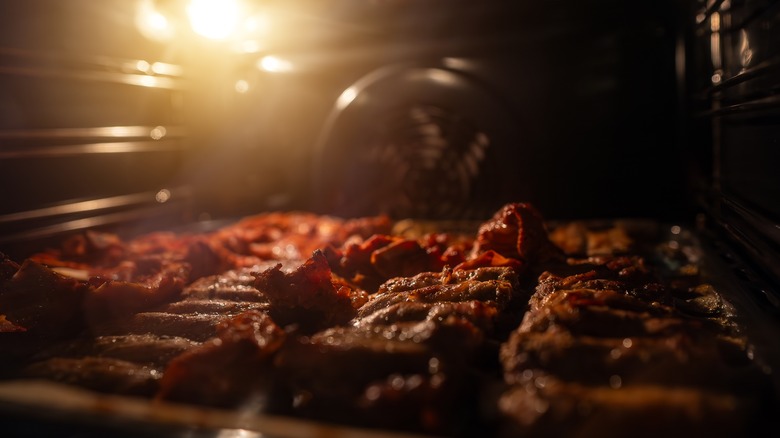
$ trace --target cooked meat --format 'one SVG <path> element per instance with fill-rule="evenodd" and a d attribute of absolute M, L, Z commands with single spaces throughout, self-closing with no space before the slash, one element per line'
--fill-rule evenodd
<path fill-rule="evenodd" d="M 157 367 L 163 366 L 174 357 L 201 344 L 199 342 L 184 338 L 172 336 L 161 336 L 154 334 L 126 334 L 128 335 L 102 336 L 81 338 L 62 343 L 38 352 L 35 356 L 36 361 L 58 357 L 77 358 L 86 356 L 112 358 Z"/>
<path fill-rule="evenodd" d="M 657 309 L 647 304 L 647 311 L 640 311 L 608 306 L 604 301 L 591 300 L 591 291 L 579 290 L 555 294 L 554 299 L 550 299 L 545 306 L 529 311 L 524 317 L 520 330 L 541 332 L 556 327 L 560 327 L 573 333 L 579 335 L 626 338 L 636 336 L 666 336 L 681 332 L 701 330 L 703 325 L 695 321 L 663 313 L 664 309 Z M 619 300 L 630 305 L 638 303 L 630 300 Z M 622 297 L 618 294 L 609 293 L 613 297 Z"/>
<path fill-rule="evenodd" d="M 100 324 L 116 319 L 126 318 L 135 313 L 178 299 L 189 275 L 189 265 L 173 263 L 155 271 L 153 275 L 139 282 L 104 281 L 94 278 L 89 281 L 96 286 L 85 295 L 83 305 L 87 321 L 92 325 Z"/>
<path fill-rule="evenodd" d="M 54 358 L 31 364 L 23 372 L 24 376 L 30 378 L 43 378 L 62 383 L 75 385 L 106 393 L 146 396 L 150 396 L 155 393 L 162 375 L 162 371 L 150 366 L 107 357 L 84 357 L 82 358 Z"/>
<path fill-rule="evenodd" d="M 352 325 L 357 328 L 367 327 L 390 326 L 400 323 L 431 321 L 442 321 L 450 317 L 463 318 L 487 334 L 491 334 L 499 310 L 493 305 L 480 301 L 465 301 L 459 302 L 429 303 L 425 302 L 400 302 L 380 309 L 368 315 L 354 320 Z"/>
<path fill-rule="evenodd" d="M 350 240 L 364 240 L 375 234 L 387 234 L 393 225 L 386 216 L 369 217 L 348 220 L 299 212 L 281 213 L 276 212 L 246 217 L 232 225 L 221 228 L 210 236 L 210 242 L 222 259 L 231 267 L 239 267 L 252 266 L 267 260 L 279 261 L 304 259 L 317 250 L 330 245 L 337 247 Z"/>
<path fill-rule="evenodd" d="M 508 418 L 502 436 L 530 436 L 557 437 L 562 436 L 595 437 L 679 437 L 697 436 L 718 437 L 752 436 L 759 431 L 761 415 L 766 415 L 757 400 L 728 393 L 688 387 L 671 387 L 651 385 L 623 385 L 619 376 L 612 379 L 611 385 L 589 386 L 578 383 L 564 382 L 549 376 L 538 375 L 529 384 L 514 386 L 502 396 L 499 402 L 499 410 Z"/>
<path fill-rule="evenodd" d="M 148 364 L 158 367 L 165 365 L 173 358 L 200 345 L 197 341 L 185 338 L 173 336 L 164 336 L 153 334 L 147 334 L 132 335 L 106 336 L 99 336 L 90 342 L 91 354 L 96 356 L 114 358 L 142 364 Z"/>
<path fill-rule="evenodd" d="M 299 267 L 289 274 L 282 272 L 280 265 L 257 274 L 254 286 L 268 298 L 271 304 L 269 311 L 273 319 L 282 325 L 296 324 L 306 331 L 348 322 L 355 314 L 355 309 L 365 301 L 365 293 L 334 281 L 330 268 L 323 253 L 316 250 L 312 257 Z"/>
<path fill-rule="evenodd" d="M 0 278 L 0 314 L 6 322 L 6 327 L 17 327 L 10 331 L 16 332 L 23 328 L 31 337 L 51 339 L 61 339 L 75 334 L 84 328 L 82 304 L 85 296 L 91 292 L 90 287 L 83 283 L 61 275 L 40 264 L 28 259 L 19 266 L 6 260 L 2 261 L 4 279 Z M 14 268 L 18 268 L 12 275 L 8 276 Z"/>
<path fill-rule="evenodd" d="M 467 254 L 461 240 L 451 240 L 446 234 L 438 235 L 428 234 L 419 239 L 408 239 L 385 235 L 375 235 L 363 242 L 350 242 L 340 249 L 327 247 L 325 253 L 333 272 L 353 284 L 370 292 L 374 292 L 384 282 L 392 278 L 413 276 L 421 272 L 440 271 L 446 266 L 451 267 L 463 263 Z"/>
<path fill-rule="evenodd" d="M 504 206 L 471 237 L 432 233 L 412 237 L 391 234 L 390 219 L 381 217 L 347 220 L 304 213 L 271 213 L 249 217 L 207 234 L 152 233 L 125 240 L 113 234 L 87 232 L 18 265 L 0 254 L 0 375 L 4 378 L 43 378 L 110 393 L 139 395 L 155 399 L 266 412 L 375 428 L 400 429 L 445 436 L 494 436 L 498 422 L 506 436 L 652 436 L 737 436 L 756 419 L 773 418 L 778 403 L 768 367 L 753 358 L 754 350 L 733 316 L 730 304 L 692 274 L 667 284 L 669 269 L 654 270 L 655 258 L 636 252 L 620 229 L 557 228 L 549 239 L 543 218 L 530 204 L 515 203 Z M 79 271 L 82 281 L 57 274 L 46 265 Z"/>
<path fill-rule="evenodd" d="M 235 405 L 246 402 L 246 398 L 250 396 L 265 398 L 274 380 L 271 358 L 285 341 L 286 335 L 266 314 L 255 311 L 250 311 L 238 315 L 219 324 L 216 337 L 205 342 L 200 346 L 190 350 L 173 359 L 167 367 L 157 397 L 163 399 L 186 401 L 197 400 L 201 403 L 212 405 Z"/>
<path fill-rule="evenodd" d="M 755 390 L 757 385 L 766 383 L 764 377 L 748 360 L 748 351 L 742 351 L 743 360 L 737 361 L 723 353 L 732 345 L 724 345 L 727 341 L 699 332 L 677 333 L 663 337 L 607 337 L 575 336 L 570 332 L 559 330 L 550 330 L 543 332 L 514 332 L 507 343 L 502 346 L 501 355 L 506 381 L 511 384 L 522 383 L 531 371 L 541 370 L 564 380 L 590 384 L 609 385 L 614 376 L 620 376 L 623 384 L 656 384 L 701 387 L 724 390 L 740 393 Z"/>
<path fill-rule="evenodd" d="M 573 221 L 554 228 L 549 235 L 551 240 L 569 256 L 590 256 L 624 254 L 629 253 L 634 246 L 634 242 L 625 228 L 619 223 L 599 229 L 592 229 L 581 221 Z"/>
<path fill-rule="evenodd" d="M 266 302 L 259 302 L 251 300 L 245 301 L 238 301 L 222 299 L 186 299 L 179 301 L 164 305 L 156 309 L 157 311 L 176 314 L 213 314 L 234 315 L 245 311 L 252 310 L 268 311 L 270 304 Z"/>
<path fill-rule="evenodd" d="M 476 300 L 485 302 L 494 305 L 499 309 L 504 309 L 517 293 L 511 282 L 503 280 L 491 280 L 481 281 L 469 280 L 462 283 L 434 285 L 408 291 L 378 293 L 371 296 L 367 303 L 358 309 L 358 317 L 363 318 L 379 310 L 401 302 L 460 302 Z"/>
<path fill-rule="evenodd" d="M 566 265 L 555 265 L 554 272 L 546 271 L 540 275 L 534 296 L 530 299 L 529 304 L 532 309 L 542 306 L 545 298 L 555 292 L 576 289 L 610 289 L 639 297 L 643 300 L 664 303 L 672 302 L 667 290 L 662 286 L 654 272 L 647 266 L 644 258 L 635 256 L 631 257 L 623 256 L 619 257 L 603 257 L 574 260 L 570 259 Z"/>
<path fill-rule="evenodd" d="M 398 277 L 390 279 L 381 285 L 378 290 L 379 293 L 397 292 L 401 292 L 424 288 L 430 286 L 449 284 L 456 284 L 471 281 L 501 280 L 514 284 L 517 282 L 517 274 L 511 268 L 503 267 L 486 267 L 470 270 L 454 270 L 446 268 L 439 272 L 423 272 L 410 277 Z"/>
<path fill-rule="evenodd" d="M 180 314 L 160 312 L 140 312 L 129 318 L 109 322 L 93 328 L 94 333 L 101 335 L 142 334 L 153 334 L 161 336 L 176 336 L 198 341 L 204 341 L 216 335 L 216 327 L 218 323 L 230 317 L 230 315 L 212 314 Z"/>
<path fill-rule="evenodd" d="M 251 273 L 260 271 L 261 266 L 256 266 L 232 270 L 227 271 L 221 274 L 202 278 L 185 287 L 182 293 L 182 297 L 190 299 L 213 300 L 250 301 L 255 302 L 268 302 L 268 298 L 254 287 L 255 278 Z M 267 266 L 266 269 L 276 266 Z"/>
<path fill-rule="evenodd" d="M 475 256 L 492 250 L 505 257 L 517 259 L 532 264 L 537 264 L 563 260 L 563 252 L 549 240 L 544 220 L 534 207 L 526 203 L 514 203 L 505 205 L 489 220 L 481 225 L 478 231 L 474 250 Z"/>
<path fill-rule="evenodd" d="M 449 319 L 442 322 L 426 321 L 415 323 L 395 323 L 388 326 L 337 327 L 287 343 L 277 358 L 277 367 L 288 379 L 293 402 L 292 413 L 306 417 L 374 427 L 380 426 L 440 433 L 444 431 L 455 432 L 460 423 L 454 419 L 454 408 L 475 398 L 475 393 L 469 392 L 464 367 L 481 338 L 479 331 L 462 319 Z M 459 345 L 458 349 L 447 348 L 455 343 Z"/>

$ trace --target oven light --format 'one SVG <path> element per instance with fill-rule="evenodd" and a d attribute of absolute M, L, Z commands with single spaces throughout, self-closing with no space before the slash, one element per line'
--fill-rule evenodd
<path fill-rule="evenodd" d="M 204 37 L 215 40 L 224 40 L 233 34 L 237 29 L 239 22 L 240 14 L 238 1 L 234 0 L 190 0 L 186 9 L 190 24 L 194 32 Z"/>
<path fill-rule="evenodd" d="M 174 35 L 174 27 L 170 20 L 157 8 L 155 3 L 151 0 L 145 0 L 138 3 L 135 20 L 136 28 L 146 37 L 152 40 L 163 41 L 170 40 Z"/>
<path fill-rule="evenodd" d="M 257 67 L 261 70 L 273 73 L 279 73 L 288 72 L 293 70 L 293 64 L 288 60 L 280 58 L 272 55 L 268 55 L 261 58 L 257 63 Z"/>

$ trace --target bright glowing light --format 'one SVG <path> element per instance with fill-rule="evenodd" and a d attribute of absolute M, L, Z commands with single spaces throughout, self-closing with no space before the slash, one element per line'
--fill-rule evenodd
<path fill-rule="evenodd" d="M 190 0 L 187 10 L 187 14 L 192 28 L 196 33 L 207 38 L 218 40 L 225 39 L 235 32 L 239 21 L 240 14 L 238 1 L 234 0 Z"/>
<path fill-rule="evenodd" d="M 252 34 L 264 33 L 268 32 L 270 27 L 270 23 L 268 17 L 264 15 L 256 14 L 245 19 L 243 24 L 245 32 Z"/>
<path fill-rule="evenodd" d="M 141 33 L 148 38 L 155 40 L 167 40 L 173 37 L 174 29 L 167 17 L 161 13 L 156 9 L 153 1 L 149 0 L 145 0 L 138 3 L 138 7 L 136 13 L 136 26 Z"/>
<path fill-rule="evenodd" d="M 170 190 L 166 189 L 162 189 L 157 192 L 155 196 L 155 200 L 159 203 L 164 203 L 168 201 L 171 197 L 171 193 Z"/>
<path fill-rule="evenodd" d="M 150 137 L 154 140 L 159 140 L 163 138 L 167 133 L 167 131 L 165 127 L 161 126 L 155 126 L 150 132 Z"/>
<path fill-rule="evenodd" d="M 293 66 L 291 62 L 287 60 L 282 59 L 275 56 L 267 55 L 269 56 L 265 56 L 258 61 L 258 67 L 262 70 L 275 73 L 282 72 L 287 72 L 292 70 Z"/>
<path fill-rule="evenodd" d="M 248 92 L 249 88 L 249 83 L 245 80 L 241 79 L 243 80 L 238 80 L 235 84 L 235 88 L 236 92 L 240 93 L 244 93 Z"/>
<path fill-rule="evenodd" d="M 337 106 L 339 109 L 343 109 L 350 105 L 356 98 L 358 93 L 356 89 L 351 87 L 343 91 L 339 97 L 337 101 Z"/>
<path fill-rule="evenodd" d="M 136 64 L 136 69 L 141 72 L 148 73 L 150 70 L 151 65 L 146 61 L 142 60 L 138 60 Z"/>
<path fill-rule="evenodd" d="M 141 86 L 148 87 L 152 87 L 157 86 L 158 82 L 156 78 L 152 76 L 140 76 L 139 78 L 138 76 L 136 83 Z"/>

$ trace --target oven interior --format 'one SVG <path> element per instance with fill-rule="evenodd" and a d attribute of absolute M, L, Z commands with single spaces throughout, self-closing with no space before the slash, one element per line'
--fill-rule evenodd
<path fill-rule="evenodd" d="M 778 314 L 780 307 L 780 178 L 774 168 L 780 163 L 778 111 L 778 6 L 770 0 L 710 0 L 631 2 L 617 0 L 528 2 L 410 1 L 239 1 L 243 20 L 232 34 L 215 35 L 187 20 L 188 2 L 176 0 L 34 1 L 0 3 L 0 185 L 0 250 L 16 261 L 84 230 L 106 230 L 132 236 L 156 230 L 211 230 L 249 214 L 278 211 L 308 211 L 345 218 L 385 214 L 395 219 L 481 221 L 508 202 L 532 202 L 552 223 L 574 220 L 641 220 L 693 230 L 714 282 L 735 291 L 729 298 L 746 316 L 759 353 L 773 367 L 780 366 Z"/>

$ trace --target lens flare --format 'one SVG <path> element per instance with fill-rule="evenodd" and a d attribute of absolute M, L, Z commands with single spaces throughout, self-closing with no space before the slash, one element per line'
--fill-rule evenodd
<path fill-rule="evenodd" d="M 159 11 L 151 0 L 146 0 L 138 3 L 135 20 L 136 26 L 141 34 L 150 39 L 160 41 L 170 40 L 174 35 L 174 28 L 168 18 Z"/>
<path fill-rule="evenodd" d="M 187 14 L 193 31 L 200 35 L 210 39 L 219 40 L 225 39 L 232 35 L 236 30 L 239 22 L 240 13 L 238 1 L 234 0 L 191 0 L 187 8 Z"/>

